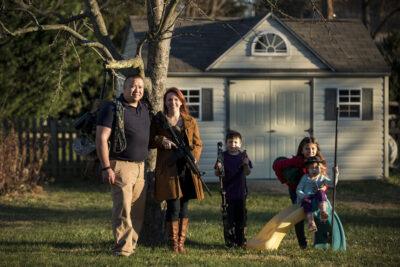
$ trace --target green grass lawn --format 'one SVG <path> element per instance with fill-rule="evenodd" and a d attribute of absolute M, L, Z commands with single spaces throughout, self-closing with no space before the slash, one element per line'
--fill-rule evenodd
<path fill-rule="evenodd" d="M 293 230 L 286 236 L 278 250 L 273 252 L 236 249 L 224 249 L 220 216 L 220 197 L 214 185 L 213 196 L 206 198 L 203 202 L 191 201 L 190 206 L 191 220 L 187 245 L 188 253 L 184 255 L 174 255 L 165 246 L 151 247 L 143 245 L 139 246 L 135 254 L 128 258 L 111 256 L 110 249 L 113 242 L 110 223 L 111 203 L 109 188 L 105 185 L 100 185 L 87 182 L 55 184 L 45 188 L 45 194 L 0 197 L 0 266 L 126 266 L 149 265 L 153 266 L 198 265 L 216 266 L 245 264 L 250 266 L 261 265 L 353 265 L 360 266 L 383 265 L 400 265 L 400 187 L 398 174 L 387 181 L 340 182 L 337 192 L 337 202 L 336 209 L 343 223 L 347 238 L 347 252 L 324 251 L 311 248 L 299 250 Z M 251 192 L 248 201 L 248 238 L 254 236 L 270 218 L 290 204 L 287 195 L 263 189 Z"/>

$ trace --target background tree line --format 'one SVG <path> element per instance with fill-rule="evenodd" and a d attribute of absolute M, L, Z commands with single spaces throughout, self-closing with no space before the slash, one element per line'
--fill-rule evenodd
<path fill-rule="evenodd" d="M 19 116 L 67 116 L 74 117 L 90 108 L 94 98 L 98 97 L 103 81 L 103 66 L 101 60 L 94 57 L 91 51 L 75 45 L 67 34 L 61 33 L 40 31 L 15 38 L 0 38 L 0 93 L 2 97 L 0 101 L 0 117 Z M 332 6 L 337 19 L 348 18 L 361 19 L 369 30 L 388 63 L 392 66 L 392 74 L 390 80 L 390 99 L 400 101 L 400 22 L 397 18 L 400 12 L 400 3 L 395 0 L 334 0 Z M 329 1 L 299 0 L 199 0 L 185 2 L 186 6 L 180 18 L 200 17 L 212 20 L 222 16 L 238 17 L 255 15 L 260 16 L 272 11 L 280 17 L 321 20 Z M 121 50 L 130 14 L 146 16 L 146 2 L 142 0 L 129 1 L 117 0 L 98 1 L 113 42 Z M 84 3 L 80 0 L 60 1 L 48 0 L 36 1 L 21 1 L 49 14 L 56 10 L 64 15 L 74 14 L 83 8 Z M 10 11 L 8 1 L 2 1 L 0 8 L 0 21 L 4 21 L 16 28 L 31 23 L 32 19 L 27 13 L 16 9 Z M 88 25 L 78 22 L 73 26 L 77 29 L 83 29 L 89 37 L 94 34 Z M 39 23 L 46 24 L 46 17 Z M 4 32 L 0 30 L 0 37 L 4 36 Z"/>

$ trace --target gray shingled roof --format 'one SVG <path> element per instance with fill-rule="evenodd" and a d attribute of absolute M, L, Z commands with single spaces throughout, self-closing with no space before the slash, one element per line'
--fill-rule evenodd
<path fill-rule="evenodd" d="M 390 72 L 390 69 L 384 60 L 383 57 L 370 36 L 367 30 L 361 22 L 357 20 L 339 20 L 324 22 L 317 22 L 309 20 L 302 21 L 282 20 L 289 28 L 323 59 L 327 61 L 337 72 Z"/>
<path fill-rule="evenodd" d="M 351 20 L 337 20 L 330 22 L 321 22 L 302 20 L 289 20 L 285 19 L 279 21 L 323 61 L 329 64 L 336 72 L 379 73 L 389 73 L 390 69 L 363 25 L 359 21 Z M 226 18 L 222 20 L 212 21 L 199 19 L 179 21 L 176 25 L 171 45 L 169 72 L 202 72 L 228 49 L 249 32 L 262 18 L 250 18 L 234 19 Z M 131 25 L 135 32 L 135 37 L 140 39 L 147 30 L 147 23 L 145 19 L 131 16 Z M 146 47 L 143 52 L 143 57 L 148 56 Z"/>

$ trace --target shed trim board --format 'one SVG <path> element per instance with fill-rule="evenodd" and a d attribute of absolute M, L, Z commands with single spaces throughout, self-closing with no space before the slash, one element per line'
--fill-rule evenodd
<path fill-rule="evenodd" d="M 227 72 L 217 72 L 211 71 L 213 72 L 170 72 L 167 77 L 217 77 L 240 78 L 269 78 L 280 77 L 284 78 L 288 77 L 294 77 L 323 78 L 328 78 L 332 77 L 339 78 L 347 78 L 351 77 L 358 78 L 365 78 L 363 77 L 372 78 L 381 78 L 390 74 L 388 73 L 342 73 L 320 72 L 275 72 L 249 73 Z"/>
<path fill-rule="evenodd" d="M 383 89 L 384 97 L 384 107 L 383 105 L 384 112 L 383 110 L 384 116 L 384 177 L 389 177 L 389 146 L 388 142 L 389 136 L 389 77 L 387 76 L 385 77 L 384 78 L 384 91 Z"/>

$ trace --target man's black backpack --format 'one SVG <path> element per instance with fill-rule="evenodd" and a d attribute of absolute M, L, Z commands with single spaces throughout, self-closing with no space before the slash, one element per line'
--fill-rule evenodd
<path fill-rule="evenodd" d="M 85 113 L 74 121 L 73 127 L 78 131 L 78 137 L 74 140 L 73 144 L 73 148 L 76 153 L 81 156 L 88 156 L 93 153 L 95 153 L 96 147 L 95 142 L 97 115 L 99 111 L 102 106 L 102 104 L 98 102 L 94 104 L 94 108 L 90 111 Z"/>

